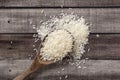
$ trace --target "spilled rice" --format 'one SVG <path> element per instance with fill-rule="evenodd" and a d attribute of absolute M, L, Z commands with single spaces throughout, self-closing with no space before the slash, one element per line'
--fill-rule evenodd
<path fill-rule="evenodd" d="M 59 17 L 50 17 L 52 18 L 47 21 L 43 22 L 42 22 L 40 26 L 37 27 L 38 36 L 43 40 L 46 35 L 49 34 L 55 30 L 60 30 L 58 29 L 65 30 L 66 30 L 70 32 L 74 38 L 74 45 L 73 49 L 74 53 L 72 54 L 74 57 L 74 59 L 80 59 L 82 55 L 85 51 L 85 49 L 84 49 L 86 44 L 88 43 L 89 27 L 85 21 L 86 20 L 82 17 L 76 16 L 78 15 L 68 14 L 60 14 Z M 41 55 L 45 57 L 42 58 L 45 59 L 51 60 L 55 58 L 56 59 L 58 58 L 56 57 L 55 56 L 59 54 L 53 54 L 55 55 L 54 57 L 53 55 L 51 56 L 46 55 L 44 54 L 49 53 L 47 52 Z M 59 58 L 59 60 L 61 59 L 63 58 Z M 54 39 L 53 43 L 55 41 Z M 63 39 L 62 41 L 64 41 Z M 49 44 L 48 46 L 50 46 Z M 62 57 L 64 57 L 63 55 Z M 52 51 L 51 52 L 52 54 Z"/>

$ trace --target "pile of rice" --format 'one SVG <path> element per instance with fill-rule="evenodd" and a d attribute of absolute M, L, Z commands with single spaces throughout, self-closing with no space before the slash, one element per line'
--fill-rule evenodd
<path fill-rule="evenodd" d="M 72 52 L 73 40 L 73 39 L 70 33 L 64 30 L 56 30 L 52 32 L 45 38 L 44 44 L 43 42 L 43 46 L 40 51 L 42 51 L 40 53 L 42 60 L 49 60 L 56 61 L 60 60 L 64 57 L 70 52 Z"/>
<path fill-rule="evenodd" d="M 53 33 L 52 33 L 51 32 L 55 30 L 61 29 L 64 30 L 64 29 L 70 32 L 74 39 L 73 42 L 74 40 L 74 46 L 73 48 L 74 52 L 73 57 L 74 55 L 74 59 L 80 59 L 82 55 L 85 51 L 84 49 L 86 44 L 88 43 L 89 27 L 85 21 L 86 20 L 82 17 L 78 17 L 77 15 L 69 14 L 61 14 L 63 15 L 59 15 L 59 17 L 54 17 L 47 21 L 42 23 L 38 28 L 37 31 L 40 38 L 41 36 L 41 40 L 42 39 L 48 34 L 51 33 L 50 35 L 49 36 L 51 37 L 48 37 L 46 43 L 44 44 L 46 48 L 41 50 L 45 53 L 43 54 L 42 52 L 43 59 L 46 60 L 46 59 L 49 60 L 55 59 L 59 60 L 61 59 L 67 55 L 67 53 L 61 55 L 61 53 L 65 52 L 69 52 L 71 48 L 70 46 L 72 45 L 71 40 L 72 42 L 70 35 L 66 34 L 68 32 L 62 31 L 60 30 L 60 33 L 56 31 Z M 67 45 L 66 48 L 61 48 L 63 47 L 65 46 L 63 45 Z M 59 58 L 57 57 L 60 56 Z M 59 51 L 58 49 L 59 47 Z M 49 39 L 51 40 L 48 40 Z M 67 47 L 68 46 L 70 47 Z M 67 48 L 69 49 L 66 49 Z"/>
<path fill-rule="evenodd" d="M 67 16 L 63 16 L 62 19 L 60 19 L 59 23 L 57 25 L 58 28 L 65 29 L 67 30 L 73 35 L 75 43 L 74 44 L 74 50 L 75 54 L 73 55 L 75 59 L 80 59 L 83 53 L 85 52 L 84 47 L 88 42 L 89 28 L 89 26 L 85 23 L 85 19 L 83 17 L 76 19 L 74 19 L 78 17 L 74 15 L 65 15 Z M 60 27 L 61 26 L 63 27 Z"/>

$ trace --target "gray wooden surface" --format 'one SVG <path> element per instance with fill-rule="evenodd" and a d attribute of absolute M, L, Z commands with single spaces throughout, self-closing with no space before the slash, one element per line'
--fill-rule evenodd
<path fill-rule="evenodd" d="M 48 20 L 50 16 L 56 16 L 54 15 L 58 16 L 58 14 L 60 14 L 62 10 L 64 11 L 62 12 L 69 13 L 73 12 L 79 16 L 83 16 L 85 17 L 87 22 L 93 25 L 90 28 L 91 33 L 119 33 L 120 31 L 120 9 L 114 8 L 116 9 L 112 8 L 104 8 L 106 9 L 102 8 L 98 9 L 94 8 L 81 9 L 77 8 L 77 9 L 21 9 L 23 10 L 19 9 L 0 9 L 0 33 L 35 33 L 35 30 L 32 29 L 33 26 L 29 24 L 32 23 L 34 25 L 40 25 L 40 20 Z M 43 11 L 44 10 L 44 13 L 42 13 Z"/>
<path fill-rule="evenodd" d="M 89 60 L 84 63 L 81 64 L 82 69 L 81 67 L 80 69 L 76 68 L 76 66 L 68 64 L 60 63 L 53 64 L 45 67 L 29 76 L 27 80 L 120 80 L 120 49 L 120 0 L 0 0 L 0 80 L 11 80 L 30 65 L 34 57 L 35 53 L 33 45 L 39 45 L 36 43 L 34 43 L 34 38 L 32 37 L 33 33 L 36 33 L 36 31 L 32 29 L 33 25 L 38 25 L 40 20 L 47 20 L 52 16 L 56 15 L 57 16 L 62 12 L 69 13 L 73 12 L 79 16 L 84 16 L 89 24 L 93 24 L 90 28 L 91 33 L 89 39 L 89 43 L 86 47 L 86 52 L 82 57 L 82 59 L 89 58 Z M 68 75 L 68 78 L 65 78 L 66 75 Z M 63 67 L 65 70 L 62 71 Z M 99 33 L 99 37 L 97 37 L 98 35 Z M 60 71 L 60 73 L 57 72 Z"/>
<path fill-rule="evenodd" d="M 0 0 L 0 7 L 116 7 L 114 6 L 119 7 L 120 5 L 120 0 Z"/>
<path fill-rule="evenodd" d="M 62 80 L 97 80 L 95 79 L 100 80 L 119 80 L 120 78 L 120 63 L 119 65 L 120 61 L 118 60 L 103 60 L 105 61 L 101 60 L 89 60 L 84 63 L 84 61 L 81 61 L 81 64 L 78 66 L 81 66 L 81 68 L 77 68 L 77 66 L 69 64 L 58 63 L 50 65 L 47 66 L 41 69 L 29 76 L 27 80 L 60 80 L 60 77 L 62 77 Z M 0 74 L 1 80 L 11 80 L 17 75 L 29 66 L 32 61 L 33 60 L 1 60 L 0 63 L 0 72 L 1 70 Z M 66 74 L 69 77 L 65 78 Z M 59 71 L 60 73 L 57 72 Z"/>
<path fill-rule="evenodd" d="M 33 34 L 0 34 L 0 60 L 11 59 L 26 59 L 33 58 L 35 54 L 34 48 L 33 45 L 36 45 L 36 49 L 38 46 L 39 42 L 35 43 L 34 41 L 35 41 L 33 37 Z M 90 34 L 89 40 L 89 44 L 86 47 L 86 52 L 83 56 L 82 58 L 84 59 L 87 58 L 97 60 L 95 59 L 102 60 L 120 60 L 120 34 L 101 34 L 100 33 L 98 38 L 97 36 L 98 34 Z M 11 43 L 12 40 L 12 45 Z"/>

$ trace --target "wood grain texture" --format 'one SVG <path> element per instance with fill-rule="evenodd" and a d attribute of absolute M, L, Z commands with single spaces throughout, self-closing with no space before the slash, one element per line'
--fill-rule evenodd
<path fill-rule="evenodd" d="M 58 16 L 62 11 L 66 13 L 71 13 L 73 12 L 79 16 L 84 16 L 86 18 L 86 22 L 90 23 L 91 24 L 93 25 L 90 28 L 91 33 L 120 33 L 120 9 L 118 8 L 114 9 L 116 8 L 106 8 L 108 9 L 100 8 L 91 8 L 81 9 L 77 8 L 75 9 L 43 9 L 45 10 L 41 9 L 0 9 L 0 33 L 36 33 L 36 31 L 32 29 L 33 25 L 37 26 L 38 28 L 40 25 L 40 20 L 46 21 L 47 20 L 51 17 L 49 16 Z"/>
<path fill-rule="evenodd" d="M 32 49 L 34 49 L 33 45 L 36 45 L 36 49 L 37 48 L 40 42 L 34 43 L 34 39 L 33 36 L 32 38 L 33 34 L 0 34 L 0 60 L 11 59 L 26 59 L 33 58 L 36 52 Z M 91 34 L 89 38 L 89 43 L 86 47 L 86 52 L 83 56 L 82 58 L 85 59 L 85 58 L 102 60 L 106 59 L 109 60 L 107 59 L 116 60 L 120 60 L 120 34 L 99 34 L 99 37 L 96 37 L 96 34 Z M 11 42 L 12 40 L 12 44 L 11 46 Z"/>
<path fill-rule="evenodd" d="M 107 7 L 120 6 L 120 0 L 0 0 L 0 7 Z"/>
<path fill-rule="evenodd" d="M 34 49 L 33 44 L 34 46 L 34 37 L 33 39 L 32 34 L 27 34 L 23 35 L 25 34 L 21 34 L 15 35 L 17 34 L 10 34 L 12 35 L 8 34 L 2 34 L 4 35 L 0 34 L 0 59 L 24 59 L 22 58 L 26 59 L 24 58 L 29 59 L 27 58 L 32 57 L 30 56 L 36 52 L 32 49 Z"/>
<path fill-rule="evenodd" d="M 77 66 L 69 64 L 57 63 L 50 65 L 47 66 L 41 69 L 34 73 L 30 76 L 28 77 L 30 78 L 25 80 L 52 80 L 50 79 L 55 80 L 59 80 L 61 76 L 62 80 L 67 80 L 65 79 L 72 80 L 97 80 L 95 79 L 100 80 L 119 80 L 120 78 L 120 63 L 119 65 L 120 61 L 118 60 L 89 60 L 84 63 L 84 61 L 81 61 L 81 63 L 79 66 L 81 66 L 81 68 L 78 68 Z M 17 75 L 24 70 L 31 64 L 32 60 L 3 60 L 1 61 L 0 62 L 0 79 L 3 80 L 11 80 Z M 66 79 L 65 76 L 68 75 L 68 76 Z M 80 62 L 80 61 L 76 61 L 79 62 Z M 59 71 L 60 73 L 57 72 Z"/>
<path fill-rule="evenodd" d="M 86 58 L 87 57 L 91 59 L 97 59 L 95 60 L 99 59 L 97 60 L 102 59 L 108 59 L 106 60 L 110 59 L 109 60 L 113 59 L 117 60 L 118 59 L 119 61 L 120 57 L 120 50 L 119 52 L 120 48 L 120 45 L 119 47 L 120 43 L 120 34 L 94 34 L 93 36 L 92 34 L 89 38 L 89 43 L 86 47 L 86 52 L 83 56 L 83 58 Z"/>

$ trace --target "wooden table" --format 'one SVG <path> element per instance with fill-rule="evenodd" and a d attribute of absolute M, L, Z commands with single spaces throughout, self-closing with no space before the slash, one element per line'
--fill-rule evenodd
<path fill-rule="evenodd" d="M 69 13 L 73 12 L 79 16 L 84 16 L 89 23 L 93 25 L 89 27 L 91 32 L 90 31 L 89 43 L 86 47 L 86 51 L 82 58 L 84 62 L 84 59 L 89 58 L 84 64 L 81 64 L 82 68 L 79 69 L 72 65 L 68 64 L 58 63 L 47 66 L 39 70 L 28 77 L 28 80 L 82 80 L 120 80 L 120 26 L 120 0 L 1 0 L 0 3 L 0 80 L 14 80 L 12 79 L 30 65 L 35 54 L 34 47 L 32 46 L 38 44 L 34 42 L 33 34 L 36 34 L 36 31 L 32 29 L 33 25 L 36 26 L 38 25 L 40 20 L 46 20 L 50 18 L 50 16 L 52 16 L 56 15 L 56 16 L 62 12 Z"/>

